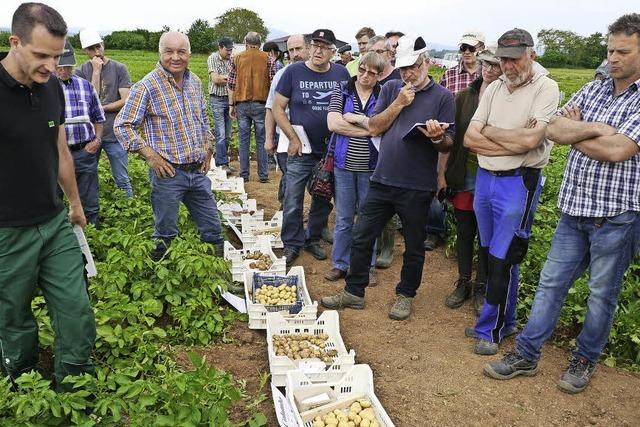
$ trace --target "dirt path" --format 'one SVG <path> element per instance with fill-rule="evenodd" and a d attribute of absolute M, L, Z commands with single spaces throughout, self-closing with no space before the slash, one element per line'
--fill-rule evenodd
<path fill-rule="evenodd" d="M 387 316 L 401 268 L 402 238 L 397 236 L 394 262 L 388 270 L 378 270 L 378 286 L 367 291 L 366 310 L 346 310 L 340 312 L 341 333 L 347 348 L 355 350 L 357 363 L 367 363 L 373 368 L 376 393 L 397 427 L 482 425 L 535 426 L 559 425 L 568 426 L 640 426 L 640 376 L 600 365 L 588 389 L 582 394 L 573 396 L 560 392 L 556 387 L 556 382 L 567 364 L 568 352 L 550 345 L 545 346 L 539 374 L 533 378 L 520 378 L 505 382 L 488 379 L 482 375 L 482 366 L 492 359 L 472 354 L 473 341 L 464 337 L 463 329 L 476 321 L 469 304 L 457 310 L 446 309 L 443 302 L 456 277 L 455 259 L 446 259 L 443 248 L 427 254 L 421 288 L 414 302 L 412 318 L 403 322 L 392 321 Z M 211 363 L 232 373 L 236 378 L 247 381 L 249 392 L 256 392 L 261 373 L 269 372 L 266 345 L 266 333 L 252 330 L 239 323 L 232 334 L 236 342 L 205 349 Z M 332 283 L 323 279 L 324 273 L 331 268 L 330 261 L 317 261 L 304 251 L 295 264 L 304 266 L 307 284 L 313 301 L 339 290 L 344 282 Z M 245 187 L 250 197 L 256 198 L 269 218 L 277 209 L 277 179 L 262 185 L 253 178 Z M 258 407 L 269 417 L 269 426 L 277 426 L 269 390 L 267 386 L 268 399 Z M 513 337 L 503 343 L 503 349 L 513 347 Z"/>

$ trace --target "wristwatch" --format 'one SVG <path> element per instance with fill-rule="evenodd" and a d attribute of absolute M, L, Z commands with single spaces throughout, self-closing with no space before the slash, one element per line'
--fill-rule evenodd
<path fill-rule="evenodd" d="M 439 137 L 441 138 L 435 139 L 431 138 L 431 142 L 434 144 L 438 144 L 442 142 L 444 138 L 445 137 Z"/>

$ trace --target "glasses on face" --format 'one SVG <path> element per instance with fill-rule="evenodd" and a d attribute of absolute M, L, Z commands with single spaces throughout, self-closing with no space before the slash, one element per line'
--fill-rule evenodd
<path fill-rule="evenodd" d="M 312 49 L 318 50 L 324 53 L 328 51 L 332 51 L 336 50 L 328 45 L 311 43 L 310 45 Z"/>
<path fill-rule="evenodd" d="M 377 50 L 372 50 L 376 53 L 380 55 L 381 55 L 387 52 L 387 49 L 375 49 Z"/>
<path fill-rule="evenodd" d="M 363 66 L 359 66 L 358 69 L 358 73 L 362 75 L 362 74 L 366 74 L 368 77 L 375 78 L 379 75 L 379 73 L 374 71 L 366 70 Z"/>
<path fill-rule="evenodd" d="M 480 63 L 483 68 L 492 69 L 495 71 L 499 71 L 500 69 L 500 64 L 498 63 L 494 63 L 484 60 L 482 61 L 480 61 Z"/>
<path fill-rule="evenodd" d="M 422 60 L 421 60 L 410 66 L 402 67 L 399 68 L 401 72 L 417 71 L 422 65 L 425 62 L 423 58 Z"/>
<path fill-rule="evenodd" d="M 460 47 L 460 52 L 462 52 L 469 51 L 470 53 L 474 53 L 476 52 L 476 48 L 477 47 L 466 44 L 462 44 Z"/>

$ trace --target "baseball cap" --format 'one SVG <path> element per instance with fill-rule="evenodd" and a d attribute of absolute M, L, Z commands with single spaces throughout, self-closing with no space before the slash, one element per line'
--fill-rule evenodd
<path fill-rule="evenodd" d="M 515 28 L 504 33 L 498 40 L 498 45 L 496 55 L 498 57 L 519 58 L 524 54 L 526 47 L 530 47 L 534 46 L 533 38 L 530 33 L 525 30 L 517 28 Z"/>
<path fill-rule="evenodd" d="M 420 54 L 427 52 L 427 45 L 421 36 L 415 37 L 408 35 L 404 35 L 398 41 L 398 45 L 396 51 L 396 59 L 395 68 L 410 66 L 416 62 Z"/>
<path fill-rule="evenodd" d="M 336 41 L 335 35 L 334 34 L 331 30 L 327 29 L 318 29 L 313 32 L 311 36 L 311 40 L 315 40 L 320 41 L 327 43 L 331 45 L 335 45 Z"/>
<path fill-rule="evenodd" d="M 340 54 L 347 52 L 352 50 L 352 46 L 349 44 L 345 44 L 345 45 L 341 47 L 336 51 Z"/>
<path fill-rule="evenodd" d="M 483 33 L 479 31 L 475 30 L 467 30 L 462 36 L 459 42 L 459 45 L 466 44 L 471 46 L 475 46 L 479 43 L 485 43 L 485 37 Z"/>
<path fill-rule="evenodd" d="M 66 40 L 64 48 L 63 53 L 59 60 L 58 66 L 62 67 L 67 66 L 76 66 L 76 60 L 73 48 L 69 40 Z"/>
<path fill-rule="evenodd" d="M 487 45 L 484 50 L 481 51 L 478 55 L 478 59 L 482 61 L 486 61 L 494 63 L 499 63 L 499 59 L 496 55 L 497 45 L 494 43 Z"/>
<path fill-rule="evenodd" d="M 218 40 L 218 47 L 223 47 L 227 49 L 233 49 L 234 45 L 232 40 L 228 37 L 223 37 Z"/>
<path fill-rule="evenodd" d="M 94 30 L 90 29 L 82 29 L 79 34 L 81 46 L 84 49 L 97 44 L 104 42 L 103 41 L 98 32 Z"/>

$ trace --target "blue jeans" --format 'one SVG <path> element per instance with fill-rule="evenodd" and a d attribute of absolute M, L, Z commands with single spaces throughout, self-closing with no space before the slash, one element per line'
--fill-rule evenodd
<path fill-rule="evenodd" d="M 248 178 L 250 169 L 250 148 L 251 126 L 253 121 L 254 128 L 258 169 L 258 174 L 260 178 L 268 178 L 268 160 L 266 151 L 264 147 L 265 137 L 265 104 L 260 102 L 252 101 L 236 103 L 236 109 L 239 137 L 240 176 L 244 178 Z"/>
<path fill-rule="evenodd" d="M 283 203 L 286 186 L 286 177 L 287 165 L 288 153 L 276 153 L 277 163 L 281 171 L 282 175 L 279 183 L 278 196 L 278 200 L 282 206 Z"/>
<path fill-rule="evenodd" d="M 81 202 L 87 222 L 99 227 L 99 191 L 98 168 L 98 153 L 91 154 L 84 149 L 71 152 L 74 160 L 75 173 L 78 191 Z"/>
<path fill-rule="evenodd" d="M 344 271 L 348 270 L 350 263 L 350 255 L 352 240 L 352 232 L 354 221 L 356 214 L 360 217 L 369 186 L 371 172 L 354 172 L 334 167 L 335 185 L 335 193 L 334 197 L 336 212 L 336 218 L 332 251 L 332 263 L 333 267 Z"/>
<path fill-rule="evenodd" d="M 200 238 L 203 242 L 216 243 L 222 242 L 221 225 L 215 199 L 212 193 L 210 179 L 200 172 L 188 172 L 176 168 L 174 177 L 158 178 L 152 170 L 150 170 L 151 191 L 151 199 L 155 222 L 153 238 L 169 241 L 176 237 L 178 233 L 178 215 L 180 202 L 184 203 L 188 210 L 200 233 Z"/>
<path fill-rule="evenodd" d="M 486 298 L 475 328 L 477 336 L 484 340 L 499 343 L 504 337 L 505 332 L 516 325 L 517 320 L 516 315 L 519 274 L 519 265 L 523 258 L 530 238 L 533 219 L 542 187 L 540 170 L 524 171 L 512 176 L 495 176 L 483 168 L 478 169 L 474 202 L 474 209 L 477 221 L 481 248 L 488 253 L 488 265 Z"/>
<path fill-rule="evenodd" d="M 640 248 L 640 212 L 628 211 L 617 216 L 601 219 L 562 215 L 556 229 L 549 254 L 542 271 L 527 324 L 521 334 L 516 338 L 517 350 L 523 357 L 534 361 L 540 358 L 542 344 L 551 337 L 559 317 L 566 295 L 573 284 L 588 267 L 590 276 L 588 283 L 590 293 L 587 303 L 587 310 L 582 330 L 578 336 L 574 356 L 583 357 L 594 363 L 598 360 L 609 336 L 625 271 Z"/>
<path fill-rule="evenodd" d="M 128 173 L 128 154 L 119 142 L 115 141 L 107 141 L 103 140 L 102 144 L 97 154 L 99 160 L 102 148 L 107 153 L 113 177 L 117 187 L 125 191 L 127 198 L 133 197 L 134 194 Z"/>
<path fill-rule="evenodd" d="M 229 161 L 228 154 L 228 149 L 232 134 L 232 120 L 229 114 L 228 96 L 222 96 L 210 95 L 210 101 L 214 125 L 214 134 L 216 139 L 215 156 L 215 160 L 216 166 L 228 165 Z"/>
<path fill-rule="evenodd" d="M 442 203 L 435 196 L 431 202 L 428 214 L 427 220 L 426 233 L 440 236 L 445 234 L 446 228 L 445 218 L 446 216 L 446 211 L 444 208 Z"/>
<path fill-rule="evenodd" d="M 307 182 L 315 165 L 320 161 L 321 157 L 314 154 L 292 155 L 287 158 L 286 184 L 283 211 L 283 223 L 281 235 L 285 248 L 291 249 L 297 252 L 305 243 L 320 241 L 323 228 L 332 209 L 331 203 L 312 196 L 308 217 L 306 234 L 303 225 L 303 205 Z"/>

